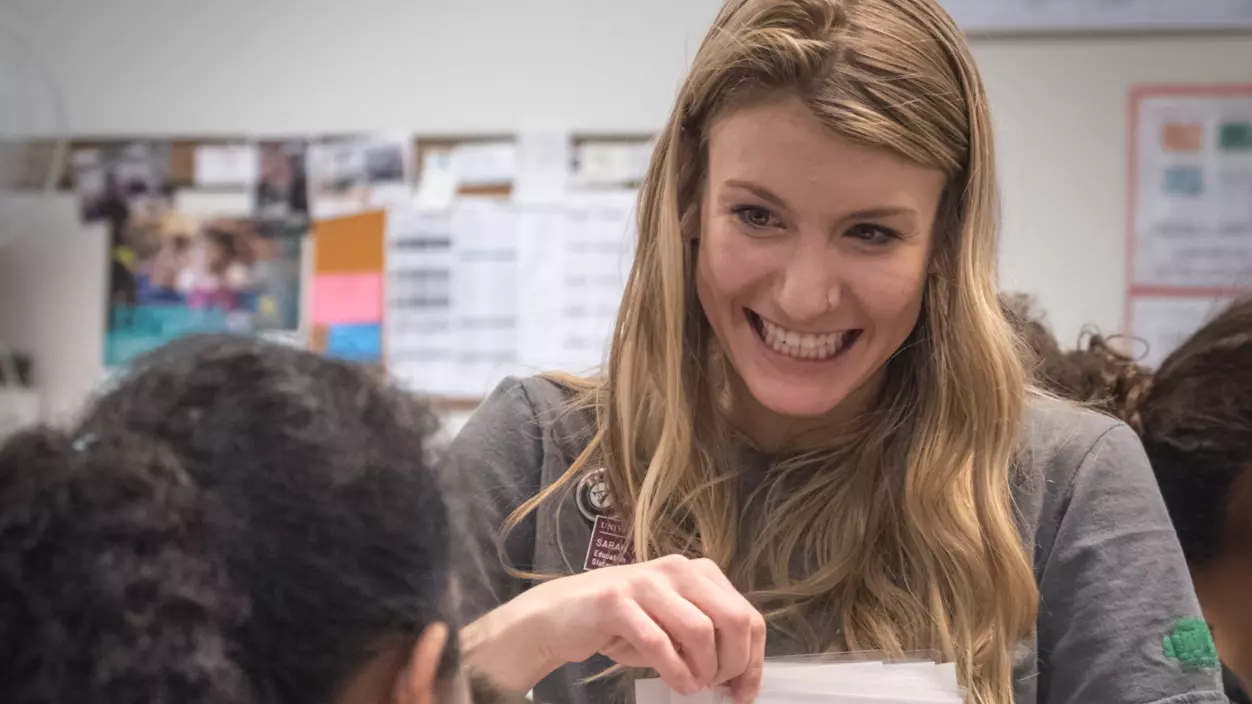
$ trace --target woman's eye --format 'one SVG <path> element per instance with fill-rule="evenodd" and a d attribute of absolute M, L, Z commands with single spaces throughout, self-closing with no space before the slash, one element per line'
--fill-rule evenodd
<path fill-rule="evenodd" d="M 778 225 L 778 221 L 768 209 L 757 206 L 741 206 L 734 209 L 735 214 L 743 224 L 753 228 L 762 229 L 773 227 Z"/>
<path fill-rule="evenodd" d="M 885 244 L 899 238 L 899 234 L 892 230 L 879 225 L 867 224 L 859 224 L 851 228 L 847 234 L 852 237 L 868 243 L 880 245 Z"/>

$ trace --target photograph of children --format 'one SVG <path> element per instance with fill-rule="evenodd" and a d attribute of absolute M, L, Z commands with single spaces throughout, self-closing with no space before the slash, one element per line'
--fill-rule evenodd
<path fill-rule="evenodd" d="M 258 143 L 259 173 L 255 200 L 257 217 L 265 221 L 282 220 L 306 221 L 309 214 L 308 182 L 306 164 L 308 153 L 308 143 L 304 140 L 271 140 Z"/>
<path fill-rule="evenodd" d="M 412 171 L 412 140 L 405 135 L 365 137 L 318 143 L 310 148 L 309 159 L 312 207 L 314 217 L 321 219 L 341 217 L 405 202 L 412 197 L 409 177 Z"/>
<path fill-rule="evenodd" d="M 157 347 L 178 336 L 198 332 L 245 332 L 298 329 L 299 321 L 300 281 L 300 246 L 307 228 L 283 223 L 264 224 L 252 219 L 228 218 L 195 219 L 179 213 L 168 213 L 156 227 L 129 234 L 132 240 L 143 243 L 126 262 L 124 274 L 131 282 L 131 296 L 115 296 L 110 303 L 105 350 L 105 365 L 114 366 Z"/>

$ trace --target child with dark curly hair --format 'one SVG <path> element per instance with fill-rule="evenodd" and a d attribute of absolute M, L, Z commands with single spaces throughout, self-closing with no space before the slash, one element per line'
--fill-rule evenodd
<path fill-rule="evenodd" d="M 1173 351 L 1155 372 L 1141 366 L 1099 334 L 1088 335 L 1082 348 L 1064 353 L 1030 308 L 1029 298 L 1005 295 L 1001 304 L 1035 358 L 1038 384 L 1051 393 L 1098 408 L 1128 423 L 1141 437 L 1191 571 L 1206 620 L 1210 623 L 1219 654 L 1229 668 L 1227 680 L 1232 702 L 1249 702 L 1235 680 L 1252 685 L 1252 354 L 1252 297 L 1231 304 Z"/>
<path fill-rule="evenodd" d="M 449 514 L 425 443 L 435 418 L 420 402 L 373 379 L 363 369 L 254 339 L 216 336 L 181 340 L 145 358 L 68 433 L 44 428 L 14 437 L 0 451 L 0 689 L 7 704 L 359 704 L 500 701 L 485 687 L 472 688 L 459 668 Z"/>

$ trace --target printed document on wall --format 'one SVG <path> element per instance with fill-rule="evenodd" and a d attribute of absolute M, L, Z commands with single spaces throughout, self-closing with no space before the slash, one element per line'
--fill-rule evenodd
<path fill-rule="evenodd" d="M 448 215 L 420 213 L 414 207 L 395 207 L 387 213 L 386 358 L 390 374 L 406 387 L 419 392 L 436 395 L 455 395 L 458 390 L 451 382 L 456 377 L 455 346 L 452 311 L 452 286 L 454 267 L 451 223 Z"/>
<path fill-rule="evenodd" d="M 561 204 L 568 189 L 572 171 L 573 153 L 572 139 L 568 131 L 554 130 L 525 131 L 518 136 L 515 158 L 515 170 L 512 195 L 514 203 L 531 205 L 544 204 Z"/>
<path fill-rule="evenodd" d="M 595 370 L 605 360 L 633 257 L 635 192 L 629 189 L 573 195 L 560 207 L 529 209 L 519 217 L 519 267 L 525 277 L 518 294 L 520 351 L 522 362 L 529 367 L 584 373 Z"/>
<path fill-rule="evenodd" d="M 1252 286 L 1252 90 L 1243 94 L 1150 94 L 1138 102 L 1134 204 L 1132 287 L 1230 289 Z"/>
<path fill-rule="evenodd" d="M 511 205 L 497 198 L 465 198 L 456 202 L 450 216 L 454 273 L 451 288 L 454 343 L 456 368 L 449 395 L 473 398 L 485 397 L 504 377 L 518 372 L 517 300 L 518 278 L 517 218 Z"/>

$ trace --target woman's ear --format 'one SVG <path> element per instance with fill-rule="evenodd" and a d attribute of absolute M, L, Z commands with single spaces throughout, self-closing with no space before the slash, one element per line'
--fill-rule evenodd
<path fill-rule="evenodd" d="M 447 624 L 435 623 L 427 627 L 419 636 L 411 652 L 407 665 L 403 667 L 396 681 L 393 699 L 395 704 L 435 704 L 440 699 L 438 693 L 441 687 L 450 683 L 439 682 L 438 674 L 450 634 Z"/>

